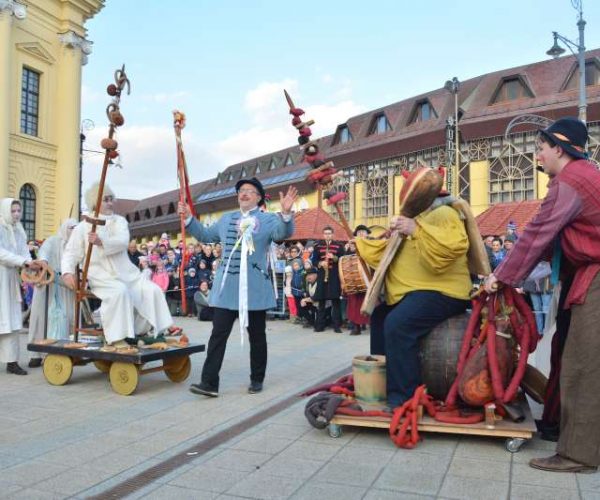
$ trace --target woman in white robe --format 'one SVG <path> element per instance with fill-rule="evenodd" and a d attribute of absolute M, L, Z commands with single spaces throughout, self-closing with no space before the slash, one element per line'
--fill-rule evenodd
<path fill-rule="evenodd" d="M 105 220 L 105 225 L 98 225 L 95 234 L 91 232 L 92 225 L 85 221 L 80 222 L 74 229 L 64 251 L 61 266 L 63 280 L 70 288 L 75 286 L 74 275 L 77 265 L 83 263 L 88 244 L 93 243 L 88 274 L 88 280 L 91 291 L 101 300 L 100 315 L 106 343 L 120 345 L 125 338 L 134 338 L 136 334 L 145 333 L 152 327 L 155 333 L 160 333 L 174 324 L 168 308 L 164 294 L 156 284 L 142 278 L 141 272 L 129 259 L 127 250 L 130 239 L 128 224 L 125 218 L 113 213 L 114 196 L 109 187 L 105 186 L 104 196 L 100 209 L 100 218 Z M 93 211 L 99 186 L 94 185 L 86 193 L 86 203 Z"/>
<path fill-rule="evenodd" d="M 28 265 L 31 261 L 31 256 L 28 249 L 26 234 L 20 221 L 21 217 L 21 205 L 18 200 L 11 198 L 0 199 L 0 362 L 7 363 L 7 372 L 24 376 L 28 373 L 18 365 L 19 351 L 19 340 L 18 333 L 22 328 L 22 299 L 20 291 L 19 268 Z"/>
<path fill-rule="evenodd" d="M 43 338 L 47 313 L 55 308 L 61 309 L 66 317 L 66 328 L 62 331 L 58 331 L 58 325 L 52 325 L 52 317 L 48 317 L 47 330 L 50 335 L 53 331 L 57 334 L 56 338 L 69 339 L 69 334 L 73 331 L 74 315 L 74 292 L 65 286 L 60 279 L 61 271 L 61 261 L 64 249 L 71 233 L 78 222 L 74 219 L 68 219 L 61 224 L 57 234 L 46 239 L 40 248 L 38 254 L 38 260 L 45 261 L 55 274 L 55 281 L 47 286 L 35 287 L 32 302 L 29 326 L 29 342 Z M 39 367 L 41 363 L 41 353 L 32 351 L 29 367 Z M 46 310 L 46 294 L 48 294 L 48 310 Z M 58 296 L 58 304 L 56 299 Z"/>

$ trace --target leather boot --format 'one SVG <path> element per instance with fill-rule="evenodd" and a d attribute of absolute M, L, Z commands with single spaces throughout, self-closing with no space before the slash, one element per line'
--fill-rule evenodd
<path fill-rule="evenodd" d="M 11 362 L 7 363 L 7 367 L 6 369 L 7 373 L 9 373 L 17 375 L 27 375 L 27 371 L 23 370 L 19 365 L 18 362 L 14 361 L 16 362 Z"/>
<path fill-rule="evenodd" d="M 31 358 L 28 364 L 28 367 L 33 368 L 41 367 L 42 363 L 42 358 Z"/>
<path fill-rule="evenodd" d="M 361 335 L 361 328 L 359 325 L 355 325 L 351 331 L 349 335 L 353 336 L 360 335 Z"/>
<path fill-rule="evenodd" d="M 552 472 L 591 473 L 596 472 L 598 468 L 597 466 L 591 466 L 577 462 L 557 454 L 554 455 L 546 458 L 537 458 L 530 460 L 529 465 L 533 468 Z"/>

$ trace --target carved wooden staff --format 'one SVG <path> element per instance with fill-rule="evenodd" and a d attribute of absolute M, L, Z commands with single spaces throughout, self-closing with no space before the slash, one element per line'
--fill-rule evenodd
<path fill-rule="evenodd" d="M 105 149 L 105 153 L 95 208 L 93 217 L 88 216 L 84 216 L 83 219 L 92 225 L 91 232 L 95 232 L 98 225 L 105 225 L 105 220 L 99 218 L 100 207 L 103 200 L 103 194 L 109 162 L 113 159 L 118 157 L 118 142 L 113 138 L 117 127 L 124 125 L 124 118 L 120 111 L 120 99 L 124 89 L 130 95 L 130 82 L 125 72 L 125 64 L 121 69 L 117 69 L 114 74 L 115 83 L 108 85 L 107 92 L 112 98 L 111 103 L 107 106 L 106 111 L 109 123 L 108 137 L 101 140 L 101 147 Z M 76 280 L 77 287 L 76 289 L 75 326 L 74 338 L 77 342 L 79 330 L 79 323 L 80 303 L 87 295 L 85 290 L 92 250 L 94 245 L 88 242 L 88 245 L 80 280 Z"/>
<path fill-rule="evenodd" d="M 399 213 L 406 217 L 413 218 L 429 208 L 440 192 L 443 185 L 443 177 L 435 170 L 428 167 L 423 167 L 414 171 L 407 179 L 400 194 L 402 205 Z M 381 260 L 371 281 L 368 286 L 365 298 L 361 307 L 361 314 L 370 315 L 377 304 L 384 285 L 386 273 L 389 266 L 399 250 L 405 236 L 396 231 L 391 235 Z"/>
<path fill-rule="evenodd" d="M 182 143 L 181 132 L 185 125 L 185 114 L 176 110 L 173 111 L 177 153 L 177 171 L 179 187 L 179 201 L 189 206 L 192 216 L 196 216 L 190 189 L 185 156 Z M 183 314 L 187 315 L 187 302 L 185 282 L 185 271 L 184 266 L 187 259 L 187 252 L 185 222 L 185 214 L 180 214 L 180 220 L 181 239 L 182 241 L 181 258 L 179 270 L 182 310 Z"/>

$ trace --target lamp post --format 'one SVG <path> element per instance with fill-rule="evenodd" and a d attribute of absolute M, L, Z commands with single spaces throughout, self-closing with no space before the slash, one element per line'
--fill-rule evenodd
<path fill-rule="evenodd" d="M 455 77 L 451 80 L 446 81 L 444 88 L 454 94 L 454 117 L 448 119 L 448 124 L 450 128 L 454 124 L 454 164 L 452 170 L 452 178 L 451 193 L 454 197 L 459 195 L 459 175 L 460 157 L 459 132 L 458 123 L 459 119 L 458 112 L 458 94 L 460 87 L 460 83 L 457 77 Z"/>
<path fill-rule="evenodd" d="M 579 78 L 579 102 L 578 107 L 580 120 L 586 123 L 587 119 L 585 64 L 585 54 L 584 35 L 585 23 L 582 13 L 582 0 L 572 0 L 573 7 L 579 12 L 579 16 L 577 24 L 579 32 L 579 36 L 578 43 L 573 42 L 565 37 L 556 32 L 553 32 L 554 44 L 546 53 L 556 59 L 566 51 L 558 43 L 559 40 L 564 43 L 578 60 Z"/>

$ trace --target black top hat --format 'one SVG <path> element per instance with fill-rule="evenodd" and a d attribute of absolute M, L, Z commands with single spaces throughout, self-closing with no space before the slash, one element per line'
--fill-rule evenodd
<path fill-rule="evenodd" d="M 367 232 L 367 234 L 371 234 L 371 230 L 365 225 L 361 224 L 357 226 L 356 227 L 353 233 L 354 236 L 357 236 L 358 231 L 359 231 L 363 230 Z"/>
<path fill-rule="evenodd" d="M 245 184 L 251 184 L 256 188 L 259 193 L 261 197 L 257 205 L 260 206 L 264 203 L 265 195 L 265 191 L 263 187 L 261 182 L 255 177 L 249 179 L 242 179 L 237 182 L 235 186 L 236 193 L 240 191 L 241 186 Z"/>
<path fill-rule="evenodd" d="M 585 148 L 588 137 L 588 133 L 586 125 L 577 118 L 569 117 L 565 118 L 561 118 L 545 129 L 541 130 L 540 133 L 547 137 L 555 144 L 559 146 L 569 155 L 575 158 L 582 159 L 587 159 L 587 154 Z"/>

